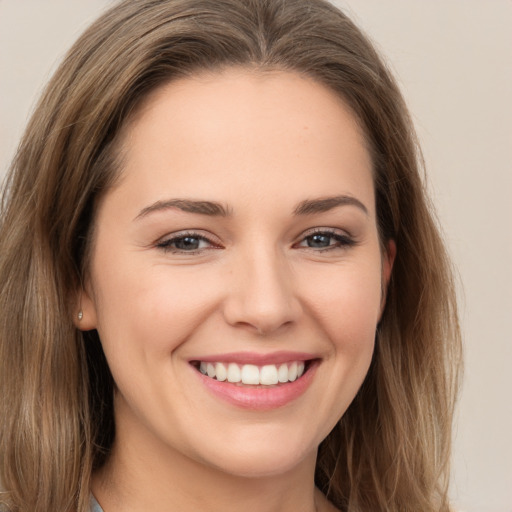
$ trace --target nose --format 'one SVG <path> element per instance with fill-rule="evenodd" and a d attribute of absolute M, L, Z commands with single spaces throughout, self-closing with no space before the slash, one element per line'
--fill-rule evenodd
<path fill-rule="evenodd" d="M 301 303 L 295 292 L 296 281 L 289 263 L 284 256 L 271 249 L 248 253 L 238 256 L 231 269 L 229 288 L 224 307 L 224 313 L 225 319 L 230 325 L 247 329 L 261 335 L 272 334 L 298 321 L 302 311 Z"/>

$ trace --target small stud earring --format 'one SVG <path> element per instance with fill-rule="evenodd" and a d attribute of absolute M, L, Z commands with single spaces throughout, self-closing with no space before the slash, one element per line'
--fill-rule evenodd
<path fill-rule="evenodd" d="M 78 319 L 80 322 L 83 318 L 83 312 L 81 309 L 78 313 Z"/>

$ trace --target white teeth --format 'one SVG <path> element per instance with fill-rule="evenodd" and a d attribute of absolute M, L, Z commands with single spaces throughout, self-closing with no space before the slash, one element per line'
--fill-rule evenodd
<path fill-rule="evenodd" d="M 241 372 L 241 379 L 243 384 L 249 384 L 256 385 L 260 384 L 260 372 L 258 367 L 254 365 L 246 364 L 248 365 L 243 365 Z"/>
<path fill-rule="evenodd" d="M 207 375 L 212 378 L 215 377 L 215 366 L 211 363 L 207 363 Z"/>
<path fill-rule="evenodd" d="M 289 381 L 295 381 L 297 377 L 297 364 L 298 363 L 294 362 L 289 366 L 288 373 L 288 377 Z"/>
<path fill-rule="evenodd" d="M 230 363 L 228 366 L 227 376 L 227 380 L 232 383 L 236 383 L 240 382 L 241 378 L 241 373 L 240 369 L 238 365 L 234 363 Z"/>
<path fill-rule="evenodd" d="M 282 383 L 284 383 L 288 382 L 288 366 L 285 364 L 280 365 L 280 366 L 278 370 L 278 381 Z"/>
<path fill-rule="evenodd" d="M 215 368 L 216 377 L 218 381 L 225 381 L 227 377 L 227 370 L 224 364 L 222 363 L 216 363 Z"/>
<path fill-rule="evenodd" d="M 227 381 L 231 383 L 241 383 L 249 385 L 265 385 L 269 386 L 281 383 L 293 382 L 304 374 L 305 368 L 305 361 L 293 361 L 295 362 L 285 363 L 278 365 L 265 365 L 261 367 L 251 364 L 239 365 L 235 363 L 209 362 L 200 362 L 199 367 L 199 371 L 203 374 L 211 378 L 215 378 L 219 381 Z"/>
<path fill-rule="evenodd" d="M 259 383 L 263 385 L 273 385 L 278 383 L 278 371 L 275 365 L 266 365 L 261 368 L 259 379 Z"/>

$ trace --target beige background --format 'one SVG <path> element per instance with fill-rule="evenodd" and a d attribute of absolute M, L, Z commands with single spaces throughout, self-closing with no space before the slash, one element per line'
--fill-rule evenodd
<path fill-rule="evenodd" d="M 512 337 L 510 330 L 512 311 L 512 150 L 512 0 L 337 0 L 337 5 L 344 8 L 369 34 L 389 60 L 398 77 L 413 114 L 423 146 L 430 175 L 430 185 L 453 257 L 460 272 L 462 316 L 466 351 L 466 374 L 456 428 L 452 498 L 459 509 L 468 512 L 512 512 Z M 35 99 L 63 53 L 90 21 L 109 4 L 109 0 L 0 0 L 0 178 L 4 174 Z"/>

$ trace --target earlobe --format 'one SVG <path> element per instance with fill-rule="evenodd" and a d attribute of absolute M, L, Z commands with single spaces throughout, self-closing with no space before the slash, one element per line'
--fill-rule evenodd
<path fill-rule="evenodd" d="M 385 307 L 389 282 L 391 278 L 392 271 L 396 255 L 396 242 L 391 239 L 387 241 L 382 257 L 382 264 L 381 303 L 379 318 L 379 322 L 382 315 Z"/>
<path fill-rule="evenodd" d="M 74 324 L 79 330 L 84 331 L 95 329 L 97 326 L 97 322 L 96 305 L 90 293 L 83 289 L 78 293 L 77 305 L 73 319 Z"/>

